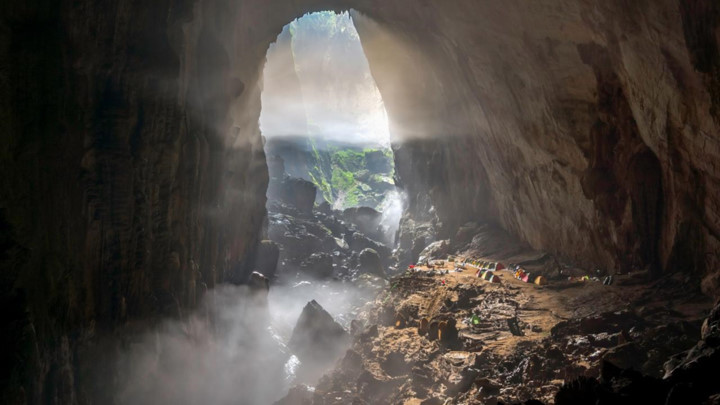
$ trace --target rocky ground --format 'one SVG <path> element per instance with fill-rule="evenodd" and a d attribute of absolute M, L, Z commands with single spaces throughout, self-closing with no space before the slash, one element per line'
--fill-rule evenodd
<path fill-rule="evenodd" d="M 352 344 L 333 370 L 325 375 L 314 387 L 296 386 L 279 404 L 452 404 L 538 403 L 576 404 L 582 403 L 717 403 L 719 387 L 712 379 L 720 369 L 720 333 L 717 326 L 720 310 L 717 305 L 707 320 L 712 303 L 693 288 L 690 279 L 679 274 L 650 282 L 643 271 L 615 276 L 612 285 L 605 285 L 600 281 L 571 281 L 558 270 L 546 275 L 550 283 L 540 286 L 515 279 L 511 270 L 495 271 L 500 283 L 492 283 L 477 277 L 472 265 L 456 271 L 454 262 L 445 261 L 432 267 L 421 266 L 391 279 L 388 288 L 379 294 L 352 326 Z M 547 259 L 521 250 L 512 251 L 517 264 L 526 256 L 526 268 L 548 269 Z M 473 258 L 496 261 L 498 257 L 479 257 Z M 580 271 L 562 265 L 568 273 Z"/>
<path fill-rule="evenodd" d="M 285 281 L 296 281 L 300 279 L 327 279 L 331 278 L 349 280 L 366 273 L 385 276 L 387 268 L 394 267 L 391 249 L 387 245 L 387 232 L 380 223 L 381 213 L 369 207 L 349 208 L 342 211 L 332 209 L 328 204 L 314 205 L 316 189 L 312 183 L 302 179 L 286 176 L 279 179 L 273 178 L 268 193 L 268 236 L 271 242 L 277 246 L 277 266 L 273 260 L 262 266 L 258 266 L 258 270 L 270 278 Z"/>
<path fill-rule="evenodd" d="M 720 388 L 708 376 L 720 371 L 720 333 L 717 326 L 718 306 L 704 323 L 712 304 L 689 275 L 677 272 L 656 280 L 646 271 L 612 274 L 612 282 L 603 283 L 610 274 L 567 264 L 546 253 L 534 251 L 495 227 L 473 223 L 464 224 L 449 240 L 434 240 L 434 233 L 404 232 L 413 223 L 402 224 L 396 252 L 383 244 L 378 212 L 367 207 L 336 211 L 327 204 L 314 206 L 315 186 L 304 180 L 285 176 L 270 183 L 268 235 L 278 247 L 277 273 L 268 276 L 280 281 L 337 279 L 355 285 L 371 274 L 375 290 L 384 288 L 348 326 L 348 333 L 314 300 L 304 310 L 292 336 L 312 336 L 293 345 L 297 353 L 321 353 L 327 355 L 311 374 L 318 375 L 337 358 L 335 366 L 313 386 L 297 385 L 279 404 L 404 404 L 593 403 L 713 403 Z M 422 263 L 398 275 L 396 264 L 411 260 Z M 493 282 L 477 276 L 480 268 L 493 267 Z M 517 268 L 530 275 L 527 283 L 515 277 Z M 318 363 L 315 355 L 304 355 L 305 365 Z M 488 263 L 504 263 L 502 269 Z M 543 283 L 533 283 L 541 275 Z"/>

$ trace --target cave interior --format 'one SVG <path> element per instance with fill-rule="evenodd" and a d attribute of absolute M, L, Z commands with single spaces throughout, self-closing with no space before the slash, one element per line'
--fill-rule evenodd
<path fill-rule="evenodd" d="M 152 2 L 79 0 L 30 0 L 0 4 L 0 243 L 2 334 L 0 401 L 9 404 L 294 404 L 599 403 L 720 404 L 720 203 L 720 4 L 715 0 L 452 1 L 314 0 L 167 0 Z"/>

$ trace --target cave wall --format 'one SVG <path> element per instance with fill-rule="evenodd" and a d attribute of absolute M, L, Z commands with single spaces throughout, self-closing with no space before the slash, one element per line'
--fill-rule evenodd
<path fill-rule="evenodd" d="M 250 269 L 263 222 L 267 173 L 257 121 L 260 113 L 261 73 L 267 47 L 289 21 L 311 10 L 354 8 L 369 18 L 357 17 L 357 28 L 390 117 L 392 135 L 402 146 L 397 153 L 398 178 L 410 193 L 410 215 L 422 218 L 432 203 L 442 236 L 451 236 L 455 227 L 469 220 L 495 222 L 536 248 L 548 250 L 576 263 L 616 270 L 648 266 L 656 272 L 678 270 L 694 273 L 707 294 L 719 294 L 720 138 L 718 131 L 720 96 L 719 9 L 715 0 L 609 1 L 419 1 L 343 0 L 263 1 L 259 0 L 57 1 L 31 0 L 0 6 L 0 131 L 1 135 L 0 248 L 3 319 L 2 399 L 4 403 L 106 403 L 111 390 L 94 388 L 83 360 L 99 354 L 99 336 L 144 328 L 147 321 L 162 315 L 180 315 L 217 282 L 239 282 Z"/>
<path fill-rule="evenodd" d="M 422 2 L 411 8 L 393 1 L 362 10 L 373 19 L 355 19 L 370 63 L 390 115 L 393 135 L 404 144 L 399 148 L 398 169 L 402 184 L 409 185 L 411 205 L 430 196 L 442 224 L 440 237 L 451 237 L 457 226 L 469 220 L 495 222 L 538 249 L 548 250 L 570 262 L 611 272 L 648 268 L 654 273 L 680 271 L 692 273 L 707 294 L 720 294 L 718 263 L 720 224 L 718 78 L 719 3 L 711 1 L 569 1 L 534 2 Z"/>
<path fill-rule="evenodd" d="M 221 2 L 161 1 L 156 2 L 26 1 L 4 2 L 0 8 L 0 97 L 2 120 L 0 213 L 2 277 L 0 285 L 3 314 L 2 403 L 109 403 L 112 363 L 101 369 L 84 365 L 106 363 L 118 349 L 120 343 L 100 344 L 107 337 L 141 329 L 163 316 L 180 316 L 218 282 L 240 282 L 250 269 L 264 216 L 267 169 L 257 125 L 237 125 L 228 112 L 254 82 L 243 83 L 243 74 L 257 70 L 236 71 L 232 65 L 234 14 Z"/>

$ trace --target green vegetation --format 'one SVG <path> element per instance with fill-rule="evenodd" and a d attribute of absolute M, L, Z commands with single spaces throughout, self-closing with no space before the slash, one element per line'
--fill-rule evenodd
<path fill-rule="evenodd" d="M 315 165 L 310 168 L 310 178 L 320 191 L 325 199 L 332 204 L 337 204 L 341 209 L 361 205 L 375 207 L 382 202 L 386 192 L 393 188 L 393 180 L 394 164 L 392 152 L 389 148 L 355 148 L 346 146 L 340 147 L 327 145 L 321 151 L 314 141 L 310 139 Z"/>

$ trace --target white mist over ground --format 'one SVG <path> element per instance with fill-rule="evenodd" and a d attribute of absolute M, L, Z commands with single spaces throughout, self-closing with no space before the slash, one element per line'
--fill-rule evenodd
<path fill-rule="evenodd" d="M 325 370 L 307 370 L 286 346 L 303 307 L 314 298 L 344 326 L 358 313 L 359 307 L 372 299 L 373 291 L 363 291 L 347 283 L 331 282 L 304 282 L 296 285 L 273 286 L 267 299 L 244 286 L 221 286 L 208 292 L 201 306 L 184 321 L 166 321 L 153 332 L 139 337 L 119 356 L 117 371 L 120 389 L 116 397 L 119 404 L 219 404 L 268 405 L 283 397 L 291 386 L 300 382 L 312 384 L 316 381 L 298 381 L 295 374 L 301 369 L 304 375 L 320 376 Z"/>
<path fill-rule="evenodd" d="M 372 76 L 355 27 L 348 12 L 338 14 L 328 11 L 308 14 L 287 25 L 274 44 L 269 47 L 264 74 L 260 127 L 264 136 L 308 136 L 337 141 L 389 145 L 388 117 L 379 91 Z"/>
<path fill-rule="evenodd" d="M 392 244 L 395 240 L 395 236 L 399 228 L 400 221 L 406 205 L 406 198 L 405 193 L 398 189 L 389 192 L 382 203 L 378 208 L 378 211 L 382 213 L 380 224 L 384 229 L 388 239 Z"/>

